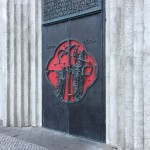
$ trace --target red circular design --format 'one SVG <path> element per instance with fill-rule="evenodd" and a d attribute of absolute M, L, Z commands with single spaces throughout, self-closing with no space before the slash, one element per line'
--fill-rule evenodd
<path fill-rule="evenodd" d="M 68 103 L 72 103 L 80 101 L 84 96 L 88 89 L 95 81 L 97 77 L 98 73 L 98 68 L 97 64 L 95 60 L 87 51 L 82 43 L 76 40 L 72 39 L 67 39 L 60 43 L 57 47 L 55 51 L 54 55 L 50 60 L 47 66 L 47 76 L 49 81 L 53 87 L 55 92 L 56 96 L 57 97 L 63 101 Z"/>

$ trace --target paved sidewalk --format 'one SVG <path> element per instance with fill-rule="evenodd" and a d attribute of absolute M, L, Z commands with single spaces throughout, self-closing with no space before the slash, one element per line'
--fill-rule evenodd
<path fill-rule="evenodd" d="M 0 135 L 0 150 L 48 150 L 45 148 L 43 148 L 34 144 L 28 143 L 21 140 L 19 140 L 16 138 L 15 138 L 1 134 Z"/>
<path fill-rule="evenodd" d="M 89 141 L 84 139 L 68 135 L 64 133 L 54 131 L 43 128 L 25 127 L 21 128 L 15 127 L 16 128 L 8 127 L 3 127 L 2 125 L 2 121 L 0 121 L 0 133 L 6 135 L 19 139 L 26 142 L 35 144 L 41 146 L 50 150 L 116 150 L 113 148 L 111 148 L 105 145 L 106 144 L 102 144 L 95 142 Z M 23 150 L 22 148 L 21 150 Z"/>

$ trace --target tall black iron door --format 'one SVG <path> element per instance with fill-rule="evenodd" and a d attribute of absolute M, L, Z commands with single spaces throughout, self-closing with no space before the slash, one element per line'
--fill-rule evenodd
<path fill-rule="evenodd" d="M 43 47 L 42 59 L 43 67 L 43 97 L 43 125 L 44 127 L 68 133 L 74 135 L 83 137 L 103 142 L 105 142 L 105 67 L 104 34 L 104 18 L 103 5 L 101 0 L 97 0 L 97 2 L 101 3 L 101 8 L 89 11 L 80 11 L 80 14 L 76 13 L 71 15 L 66 15 L 65 17 L 55 16 L 51 17 L 46 10 L 48 2 L 45 0 L 43 0 L 43 43 L 42 41 Z M 53 7 L 56 5 L 48 4 Z"/>

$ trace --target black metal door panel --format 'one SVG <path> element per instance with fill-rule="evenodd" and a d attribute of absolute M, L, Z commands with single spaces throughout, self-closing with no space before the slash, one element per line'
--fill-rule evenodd
<path fill-rule="evenodd" d="M 43 25 L 43 52 L 42 56 L 43 66 L 43 119 L 43 126 L 48 128 L 57 130 L 65 132 L 70 134 L 79 136 L 103 142 L 105 142 L 105 69 L 104 44 L 104 40 L 103 11 L 92 14 L 89 14 L 85 16 L 73 18 L 57 22 L 55 18 L 56 23 Z M 97 67 L 98 65 L 98 72 L 95 73 L 95 77 L 96 81 L 92 83 L 94 83 L 87 91 L 85 95 L 75 102 L 71 102 L 59 99 L 60 95 L 56 94 L 56 89 L 52 87 L 49 81 L 48 76 L 50 70 L 48 70 L 48 63 L 49 65 L 51 60 L 53 66 L 57 66 L 58 64 L 53 63 L 54 56 L 57 54 L 57 48 L 62 47 L 58 50 L 65 53 L 59 53 L 58 59 L 62 58 L 65 55 L 70 57 L 74 57 L 70 52 L 70 56 L 62 50 L 64 45 L 64 49 L 71 44 L 72 38 L 79 42 L 89 53 L 86 53 L 87 57 L 93 58 Z M 66 74 L 65 78 L 69 77 L 68 73 L 73 74 L 73 71 L 66 68 Z M 57 77 L 56 81 L 59 82 L 59 76 L 57 71 Z M 59 44 L 62 40 L 66 44 Z M 65 90 L 66 85 L 62 84 Z M 65 79 L 65 84 L 68 82 Z M 57 70 L 51 70 L 53 72 Z M 60 76 L 61 80 L 62 78 L 61 74 Z M 101 0 L 96 1 L 101 2 Z"/>
<path fill-rule="evenodd" d="M 55 51 L 55 48 L 58 43 L 63 40 L 67 38 L 68 38 L 68 24 L 67 22 L 65 23 L 61 23 L 49 26 L 47 26 L 43 27 L 43 52 L 42 56 L 43 66 L 43 98 L 43 126 L 49 128 L 59 130 L 64 132 L 68 132 L 69 128 L 69 112 L 68 107 L 65 103 L 58 101 L 54 93 L 53 89 L 49 83 L 49 82 L 46 75 L 46 69 L 49 59 L 52 58 Z"/>
<path fill-rule="evenodd" d="M 72 134 L 89 138 L 97 140 L 105 140 L 105 105 L 104 96 L 105 92 L 104 87 L 104 76 L 103 71 L 104 73 L 103 62 L 104 61 L 103 54 L 103 32 L 102 15 L 100 12 L 99 14 L 90 16 L 70 21 L 70 32 L 69 30 L 70 37 L 74 37 L 74 38 L 82 40 L 87 50 L 93 55 L 96 60 L 98 64 L 99 71 L 97 80 L 87 93 L 82 101 L 73 105 L 69 105 L 69 132 Z"/>

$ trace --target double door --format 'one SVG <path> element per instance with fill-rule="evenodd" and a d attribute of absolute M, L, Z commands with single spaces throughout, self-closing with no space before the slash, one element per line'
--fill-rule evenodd
<path fill-rule="evenodd" d="M 105 74 L 105 65 L 104 36 L 104 18 L 103 11 L 101 11 L 96 13 L 87 15 L 82 17 L 78 17 L 73 19 L 69 19 L 51 24 L 43 25 L 42 32 L 43 30 L 43 48 L 42 58 L 43 68 L 43 106 L 43 126 L 47 128 L 56 130 L 64 132 L 69 134 L 83 137 L 103 142 L 105 142 Z"/>

